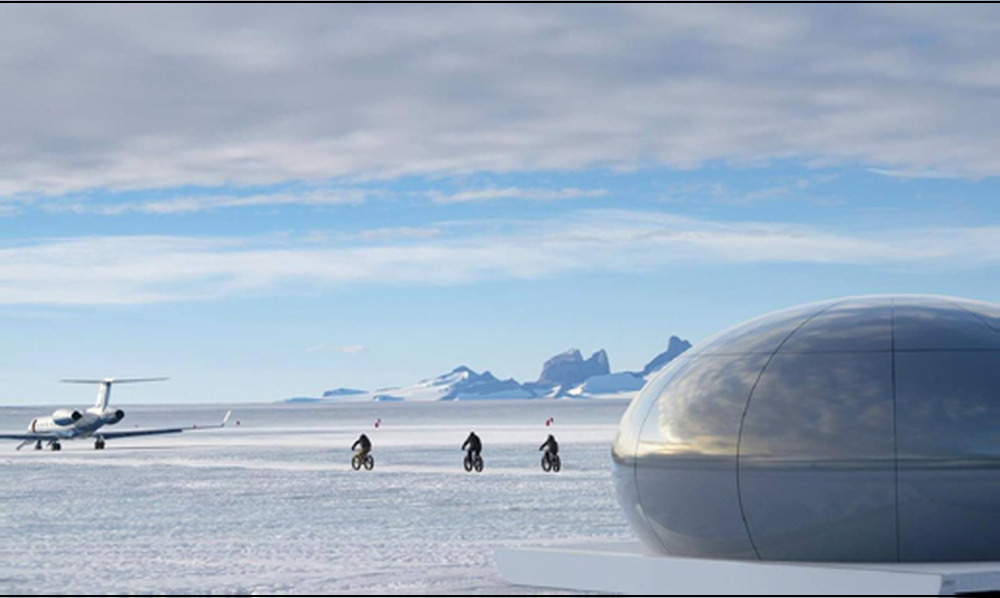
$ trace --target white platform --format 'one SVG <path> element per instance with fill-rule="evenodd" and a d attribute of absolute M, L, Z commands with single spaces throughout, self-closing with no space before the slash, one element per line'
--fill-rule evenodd
<path fill-rule="evenodd" d="M 562 546 L 539 548 L 511 548 L 494 550 L 500 575 L 511 584 L 572 590 L 637 595 L 664 595 L 687 596 L 710 595 L 796 595 L 856 595 L 935 596 L 1000 590 L 1000 563 L 857 564 L 736 561 L 678 558 L 649 554 L 637 542 Z"/>

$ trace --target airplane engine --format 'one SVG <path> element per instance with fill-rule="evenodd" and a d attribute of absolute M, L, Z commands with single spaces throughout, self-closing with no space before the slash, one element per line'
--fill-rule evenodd
<path fill-rule="evenodd" d="M 65 409 L 61 409 L 54 412 L 51 419 L 54 424 L 62 426 L 71 425 L 82 417 L 82 415 L 78 410 Z"/>
<path fill-rule="evenodd" d="M 115 410 L 106 410 L 102 416 L 104 423 L 108 425 L 112 425 L 116 424 L 124 418 L 125 412 L 120 409 Z"/>

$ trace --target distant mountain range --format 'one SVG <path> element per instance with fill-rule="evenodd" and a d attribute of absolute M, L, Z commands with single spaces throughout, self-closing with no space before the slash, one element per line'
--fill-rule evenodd
<path fill-rule="evenodd" d="M 690 347 L 690 342 L 671 335 L 666 350 L 656 356 L 639 372 L 611 372 L 608 354 L 602 348 L 585 360 L 579 349 L 571 349 L 546 360 L 537 380 L 521 384 L 513 378 L 499 379 L 488 371 L 478 373 L 463 365 L 437 377 L 423 380 L 411 386 L 383 388 L 370 391 L 346 388 L 338 388 L 324 392 L 322 398 L 296 397 L 284 402 L 359 401 L 426 401 L 527 398 L 588 398 L 629 397 L 642 388 L 648 378 Z"/>

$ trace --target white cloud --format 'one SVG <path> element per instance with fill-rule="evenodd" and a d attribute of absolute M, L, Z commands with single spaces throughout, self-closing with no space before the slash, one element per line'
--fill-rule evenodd
<path fill-rule="evenodd" d="M 891 172 L 929 172 L 974 177 L 1000 175 L 1000 120 L 994 118 L 1000 48 L 1000 9 L 994 6 L 906 6 L 822 5 L 800 6 L 623 5 L 299 6 L 46 6 L 8 5 L 1 8 L 0 115 L 0 195 L 55 194 L 85 189 L 137 189 L 360 177 L 665 165 L 682 169 L 716 161 L 753 164 L 775 159 L 858 164 Z M 164 210 L 192 209 L 180 203 L 159 207 Z"/>
<path fill-rule="evenodd" d="M 368 353 L 368 348 L 364 345 L 344 345 L 332 347 L 325 344 L 318 344 L 306 348 L 306 352 L 315 353 L 330 351 L 335 351 L 341 353 L 353 355 Z"/>
<path fill-rule="evenodd" d="M 348 345 L 337 347 L 337 350 L 342 353 L 349 354 L 359 354 L 368 352 L 368 348 L 363 345 Z"/>
<path fill-rule="evenodd" d="M 955 174 L 951 173 L 929 170 L 897 170 L 873 168 L 868 170 L 873 173 L 888 177 L 902 179 L 948 179 L 955 178 Z"/>
<path fill-rule="evenodd" d="M 448 236 L 350 244 L 342 242 L 284 237 L 216 238 L 155 236 L 97 237 L 39 240 L 0 247 L 0 304 L 118 304 L 218 299 L 232 296 L 305 292 L 354 285 L 454 285 L 486 280 L 536 279 L 577 272 L 649 272 L 679 264 L 797 263 L 858 265 L 863 267 L 974 268 L 996 266 L 1000 260 L 1000 227 L 880 230 L 865 236 L 791 224 L 706 221 L 648 211 L 583 211 L 554 221 L 507 223 L 501 230 L 486 222 L 447 227 Z"/>
<path fill-rule="evenodd" d="M 283 192 L 270 194 L 236 195 L 211 195 L 178 197 L 167 199 L 105 204 L 78 201 L 70 203 L 51 201 L 43 204 L 44 209 L 55 212 L 90 213 L 114 216 L 128 213 L 165 214 L 186 214 L 226 208 L 235 208 L 273 206 L 325 206 L 355 204 L 362 204 L 365 200 L 365 193 L 357 189 L 339 189 L 335 190 L 314 190 L 295 193 Z"/>
<path fill-rule="evenodd" d="M 389 241 L 407 239 L 430 239 L 438 237 L 443 233 L 438 227 L 412 227 L 404 226 L 402 227 L 393 227 L 363 230 L 355 234 L 354 237 L 361 240 L 371 241 L 375 240 L 384 241 Z"/>
<path fill-rule="evenodd" d="M 689 183 L 668 186 L 660 202 L 667 203 L 681 203 L 685 202 L 700 203 L 708 201 L 720 204 L 743 205 L 779 200 L 784 201 L 807 202 L 815 204 L 830 205 L 844 202 L 836 197 L 830 197 L 815 188 L 838 178 L 834 175 L 825 174 L 800 177 L 780 177 L 766 186 L 750 190 L 739 190 L 719 181 L 708 183 Z"/>
<path fill-rule="evenodd" d="M 451 194 L 444 194 L 440 192 L 431 192 L 430 196 L 435 203 L 444 204 L 487 201 L 501 199 L 537 200 L 544 201 L 603 197 L 607 195 L 607 190 L 601 189 L 588 190 L 576 188 L 547 189 L 539 188 L 507 187 L 503 188 L 489 188 L 463 191 Z"/>

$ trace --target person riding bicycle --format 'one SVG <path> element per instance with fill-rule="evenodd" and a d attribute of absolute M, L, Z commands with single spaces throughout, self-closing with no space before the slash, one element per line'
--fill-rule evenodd
<path fill-rule="evenodd" d="M 362 433 L 352 446 L 350 450 L 356 451 L 356 455 L 363 461 L 371 451 L 372 447 L 372 443 L 366 434 Z"/>
<path fill-rule="evenodd" d="M 559 447 L 558 443 L 553 435 L 549 434 L 545 442 L 539 448 L 540 451 L 545 450 L 541 460 L 541 466 L 543 471 L 550 472 L 548 471 L 559 472 L 561 469 L 561 461 L 558 455 Z"/>
<path fill-rule="evenodd" d="M 558 443 L 553 435 L 549 434 L 545 442 L 539 447 L 539 451 L 545 450 L 549 454 L 553 456 L 557 456 L 559 451 L 559 447 Z"/>
<path fill-rule="evenodd" d="M 475 457 L 480 457 L 482 449 L 482 443 L 479 437 L 475 433 L 474 431 L 470 431 L 469 435 L 461 447 L 463 450 L 467 450 L 467 458 L 472 459 Z"/>

